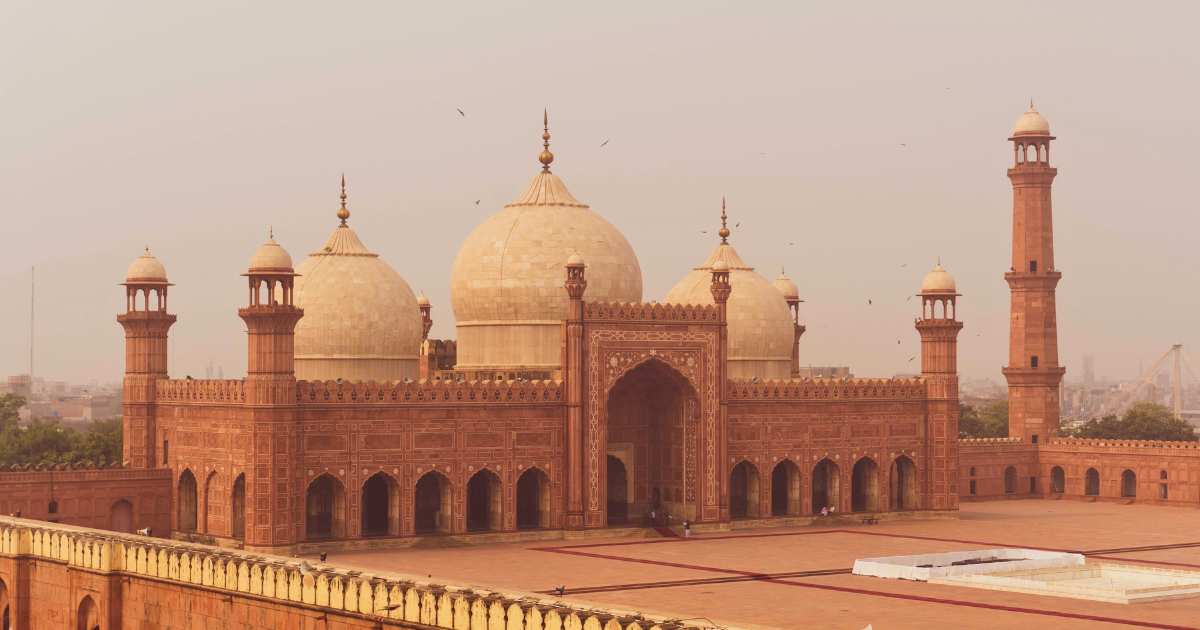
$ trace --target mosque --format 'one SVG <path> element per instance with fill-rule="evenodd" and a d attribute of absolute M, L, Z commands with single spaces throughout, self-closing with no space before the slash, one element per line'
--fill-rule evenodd
<path fill-rule="evenodd" d="M 736 251 L 722 206 L 718 244 L 658 302 L 644 301 L 641 267 L 632 246 L 614 225 L 571 193 L 556 173 L 547 125 L 537 173 L 518 196 L 467 235 L 452 266 L 450 287 L 457 339 L 428 340 L 434 308 L 353 229 L 343 180 L 337 223 L 326 242 L 297 263 L 272 237 L 252 254 L 245 275 L 248 299 L 238 311 L 248 330 L 248 374 L 237 380 L 169 379 L 166 368 L 168 332 L 176 317 L 167 310 L 167 270 L 148 250 L 127 270 L 127 311 L 117 317 L 126 332 L 124 456 L 127 468 L 170 470 L 173 533 L 254 549 L 295 549 L 304 545 L 408 544 L 418 536 L 535 530 L 558 532 L 653 524 L 724 528 L 733 520 L 761 521 L 818 514 L 957 510 L 957 392 L 955 282 L 939 264 L 922 279 L 916 330 L 922 341 L 921 376 L 907 379 L 828 379 L 800 377 L 800 291 L 785 275 L 769 281 Z"/>

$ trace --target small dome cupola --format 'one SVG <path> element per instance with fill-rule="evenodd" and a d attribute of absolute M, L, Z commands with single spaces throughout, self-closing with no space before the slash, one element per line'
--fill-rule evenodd
<path fill-rule="evenodd" d="M 1012 134 L 1014 136 L 1033 135 L 1050 136 L 1050 126 L 1047 119 L 1034 107 L 1034 103 L 1031 101 L 1028 110 L 1021 115 L 1016 122 Z"/>
<path fill-rule="evenodd" d="M 922 318 L 927 319 L 947 319 L 952 320 L 956 318 L 956 300 L 960 295 L 957 291 L 955 280 L 938 259 L 934 268 L 923 277 L 920 292 L 918 296 L 922 298 Z"/>
<path fill-rule="evenodd" d="M 126 274 L 125 283 L 130 284 L 168 284 L 167 274 L 164 265 L 151 252 L 147 246 L 143 253 L 130 264 Z"/>
<path fill-rule="evenodd" d="M 782 268 L 779 275 L 772 283 L 780 292 L 787 301 L 799 300 L 799 290 L 796 284 L 787 276 L 785 271 Z"/>
<path fill-rule="evenodd" d="M 247 272 L 242 274 L 248 278 L 250 293 L 249 306 L 293 306 L 295 279 L 297 275 L 294 270 L 292 258 L 288 252 L 275 241 L 272 228 L 269 228 L 268 240 L 258 247 L 250 260 Z"/>
<path fill-rule="evenodd" d="M 259 246 L 251 259 L 248 269 L 249 273 L 270 273 L 274 272 L 285 273 L 293 273 L 293 262 L 289 253 L 273 239 L 273 229 L 270 229 L 268 240 Z"/>

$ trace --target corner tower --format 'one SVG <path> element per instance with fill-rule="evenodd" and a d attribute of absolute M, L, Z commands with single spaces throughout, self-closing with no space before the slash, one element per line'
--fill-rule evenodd
<path fill-rule="evenodd" d="M 1014 151 L 1014 165 L 1007 171 L 1013 187 L 1013 217 L 1012 264 L 1005 277 L 1011 291 L 1010 354 L 1008 366 L 1002 369 L 1009 386 L 1009 435 L 1030 442 L 1054 435 L 1059 427 L 1059 386 L 1066 369 L 1059 365 L 1056 314 L 1055 290 L 1062 274 L 1055 268 L 1053 240 L 1051 190 L 1057 170 L 1050 166 L 1049 156 L 1052 137 L 1048 122 L 1030 103 L 1030 109 L 1018 119 L 1011 137 Z"/>
<path fill-rule="evenodd" d="M 176 320 L 176 316 L 167 312 L 167 290 L 169 286 L 165 268 L 147 247 L 145 252 L 130 265 L 125 281 L 127 303 L 125 312 L 116 318 L 125 330 L 125 373 L 123 385 L 123 459 L 125 466 L 133 468 L 154 468 L 157 464 L 155 408 L 156 381 L 168 378 L 168 331 Z"/>
<path fill-rule="evenodd" d="M 921 372 L 927 388 L 926 434 L 923 473 L 923 508 L 937 510 L 958 509 L 957 491 L 958 466 L 959 382 L 957 371 L 957 337 L 964 324 L 957 319 L 956 302 L 959 296 L 954 279 L 939 262 L 923 279 L 919 296 L 922 302 L 922 314 L 915 325 L 921 338 Z"/>

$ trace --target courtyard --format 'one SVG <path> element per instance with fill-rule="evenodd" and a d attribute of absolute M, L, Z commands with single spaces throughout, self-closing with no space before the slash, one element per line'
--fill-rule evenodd
<path fill-rule="evenodd" d="M 895 520 L 868 526 L 847 518 L 831 526 L 738 529 L 700 534 L 690 538 L 599 538 L 439 548 L 423 548 L 334 553 L 329 560 L 336 565 L 383 573 L 401 573 L 453 584 L 553 595 L 557 585 L 566 586 L 564 598 L 579 606 L 589 604 L 681 618 L 708 618 L 716 625 L 734 625 L 745 628 L 841 628 L 858 630 L 871 623 L 875 630 L 915 628 L 1074 628 L 1131 627 L 1200 630 L 1200 598 L 1126 605 L 850 575 L 852 565 L 857 558 L 945 552 L 995 547 L 1020 547 L 1084 553 L 1090 561 L 1127 563 L 1139 566 L 1200 570 L 1200 511 L 1188 508 L 1080 501 L 1012 500 L 963 504 L 959 518 Z"/>

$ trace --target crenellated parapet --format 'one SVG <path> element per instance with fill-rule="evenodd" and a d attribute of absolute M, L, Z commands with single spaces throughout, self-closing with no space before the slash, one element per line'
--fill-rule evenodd
<path fill-rule="evenodd" d="M 1098 448 L 1109 449 L 1146 449 L 1178 451 L 1182 454 L 1194 454 L 1200 450 L 1200 442 L 1194 441 L 1121 440 L 1097 438 L 1069 438 L 1055 437 L 1046 441 L 1045 445 L 1054 449 L 1063 449 L 1094 450 Z"/>
<path fill-rule="evenodd" d="M 252 555 L 244 552 L 5 517 L 0 519 L 0 556 L 17 560 L 25 557 L 58 564 L 86 572 L 123 577 L 127 580 L 163 582 L 200 591 L 216 591 L 281 606 L 323 610 L 332 615 L 376 620 L 380 627 L 401 627 L 484 628 L 518 628 L 529 630 L 576 628 L 615 630 L 690 630 L 698 627 L 684 622 L 652 619 L 631 611 L 586 609 L 524 593 L 508 593 L 437 584 L 396 574 L 370 574 L 278 556 Z"/>
<path fill-rule="evenodd" d="M 618 303 L 584 302 L 584 318 L 593 321 L 632 321 L 688 323 L 693 322 L 720 322 L 719 311 L 715 305 L 670 304 L 653 302 L 647 303 Z"/>
<path fill-rule="evenodd" d="M 1010 445 L 1023 443 L 1021 439 L 1017 437 L 990 437 L 986 438 L 959 438 L 959 446 L 976 446 L 980 447 Z"/>
<path fill-rule="evenodd" d="M 729 401 L 755 401 L 840 400 L 847 399 L 868 400 L 889 399 L 912 400 L 926 398 L 926 384 L 921 378 L 901 379 L 807 379 L 757 381 L 751 380 L 729 380 Z"/>
<path fill-rule="evenodd" d="M 156 393 L 156 402 L 198 402 L 221 403 L 241 403 L 245 401 L 245 381 L 241 379 L 227 380 L 162 379 L 157 382 Z"/>
<path fill-rule="evenodd" d="M 302 404 L 389 404 L 406 403 L 455 404 L 470 403 L 493 404 L 500 403 L 531 404 L 536 403 L 559 404 L 563 399 L 561 381 L 537 380 L 511 381 L 476 381 L 418 381 L 385 383 L 371 382 L 302 381 L 297 382 L 297 403 Z"/>

